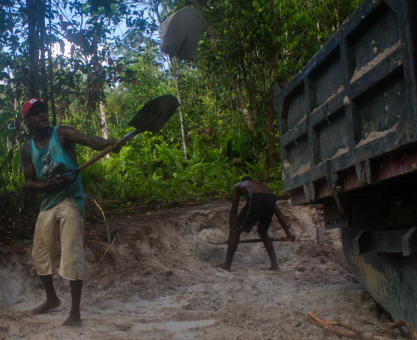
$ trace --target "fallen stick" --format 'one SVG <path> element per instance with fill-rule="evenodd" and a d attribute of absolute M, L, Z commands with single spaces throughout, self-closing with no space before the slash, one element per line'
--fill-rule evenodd
<path fill-rule="evenodd" d="M 413 328 L 407 322 L 403 321 L 399 320 L 401 321 L 399 321 L 395 323 L 389 323 L 389 324 L 392 330 L 400 326 L 402 326 L 406 327 L 411 337 L 411 339 L 416 340 L 417 340 L 417 334 Z"/>
<path fill-rule="evenodd" d="M 87 279 L 88 280 L 93 274 L 101 262 L 104 257 L 110 249 L 114 243 L 115 242 L 115 238 L 108 248 L 104 254 L 101 258 L 98 263 L 93 270 Z"/>
<path fill-rule="evenodd" d="M 110 243 L 110 238 L 111 240 L 110 236 L 108 224 L 103 210 L 94 198 L 93 199 L 93 200 L 97 206 L 100 210 L 101 212 L 106 225 L 106 229 L 108 238 L 108 243 Z"/>
<path fill-rule="evenodd" d="M 336 335 L 336 336 L 364 340 L 389 340 L 386 338 L 366 334 L 356 329 L 351 326 L 347 325 L 337 322 L 332 322 L 324 321 L 319 318 L 312 313 L 308 312 L 305 319 L 314 325 L 324 329 L 324 330 Z M 349 331 L 334 328 L 335 326 L 345 328 L 349 330 Z"/>
<path fill-rule="evenodd" d="M 85 241 L 88 243 L 96 243 L 106 246 L 108 246 L 108 244 L 105 244 L 105 243 L 94 240 Z"/>

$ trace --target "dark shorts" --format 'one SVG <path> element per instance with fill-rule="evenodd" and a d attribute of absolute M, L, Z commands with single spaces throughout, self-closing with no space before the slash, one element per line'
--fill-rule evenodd
<path fill-rule="evenodd" d="M 235 221 L 235 223 L 240 229 L 249 233 L 254 226 L 258 223 L 258 231 L 265 232 L 268 230 L 273 216 L 275 212 L 276 200 L 276 196 L 271 193 L 255 193 L 248 197 L 246 205 L 242 209 Z"/>

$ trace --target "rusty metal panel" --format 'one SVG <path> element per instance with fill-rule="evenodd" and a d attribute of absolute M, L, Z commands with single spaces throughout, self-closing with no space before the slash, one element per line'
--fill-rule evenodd
<path fill-rule="evenodd" d="M 307 203 L 307 201 L 305 193 L 302 187 L 291 191 L 291 204 L 294 205 L 298 205 L 302 204 Z"/>
<path fill-rule="evenodd" d="M 396 153 L 388 157 L 383 158 L 382 160 L 378 162 L 378 166 L 375 167 L 376 177 L 380 181 L 388 179 L 397 176 L 403 175 L 417 170 L 417 146 L 409 149 Z"/>

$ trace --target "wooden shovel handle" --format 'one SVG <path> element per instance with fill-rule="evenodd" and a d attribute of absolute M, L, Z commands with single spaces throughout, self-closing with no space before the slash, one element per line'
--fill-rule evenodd
<path fill-rule="evenodd" d="M 79 171 L 81 171 L 85 169 L 106 155 L 111 152 L 111 150 L 117 146 L 122 146 L 129 140 L 135 136 L 138 132 L 137 130 L 133 130 L 120 139 L 113 145 L 110 146 L 106 148 L 96 155 L 89 160 L 78 167 Z"/>
<path fill-rule="evenodd" d="M 278 237 L 274 238 L 271 238 L 272 241 L 288 241 L 293 242 L 294 240 L 293 238 L 285 237 Z M 260 239 L 249 239 L 245 240 L 240 240 L 239 243 L 247 243 L 264 242 Z"/>

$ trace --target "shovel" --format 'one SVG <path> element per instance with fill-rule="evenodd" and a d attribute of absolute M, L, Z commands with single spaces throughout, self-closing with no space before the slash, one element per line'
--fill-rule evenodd
<path fill-rule="evenodd" d="M 294 242 L 295 240 L 294 238 L 290 237 L 276 237 L 272 238 L 271 236 L 271 240 L 274 241 L 285 241 Z M 260 239 L 249 239 L 245 240 L 239 240 L 239 243 L 249 243 L 264 242 Z M 219 243 L 212 242 L 208 241 L 203 241 L 212 244 L 218 245 L 222 245 L 227 244 L 227 242 Z"/>
<path fill-rule="evenodd" d="M 290 237 L 271 237 L 271 240 L 274 241 L 284 241 L 294 242 L 295 240 L 294 238 Z M 264 242 L 260 239 L 249 239 L 245 240 L 240 240 L 239 243 L 247 243 Z"/>
<path fill-rule="evenodd" d="M 150 100 L 145 104 L 128 124 L 130 126 L 136 128 L 127 134 L 116 142 L 115 144 L 108 147 L 77 168 L 60 174 L 60 178 L 67 176 L 74 176 L 73 183 L 77 178 L 79 173 L 109 153 L 115 146 L 123 146 L 128 141 L 141 132 L 148 131 L 155 133 L 159 132 L 175 112 L 179 104 L 177 98 L 172 95 L 163 95 Z"/>
<path fill-rule="evenodd" d="M 160 33 L 162 42 L 161 47 L 161 51 L 168 54 L 172 59 L 175 55 L 181 60 L 193 60 L 196 54 L 200 37 L 203 29 L 203 21 L 200 13 L 195 7 L 185 7 L 180 10 L 170 15 L 160 26 Z"/>

